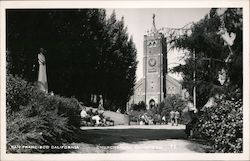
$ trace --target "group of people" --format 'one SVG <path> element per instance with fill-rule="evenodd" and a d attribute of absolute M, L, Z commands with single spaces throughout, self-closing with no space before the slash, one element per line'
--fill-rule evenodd
<path fill-rule="evenodd" d="M 180 117 L 180 114 L 177 109 L 175 112 L 173 109 L 170 113 L 170 118 L 172 126 L 174 125 L 178 126 L 178 122 Z"/>
<path fill-rule="evenodd" d="M 103 114 L 103 111 L 99 112 L 96 110 L 97 111 L 93 111 L 93 109 L 91 109 L 87 110 L 86 107 L 83 107 L 81 112 L 80 114 L 82 122 L 83 125 L 86 126 L 96 126 L 94 125 L 101 126 L 105 126 L 106 124 L 106 119 Z"/>
<path fill-rule="evenodd" d="M 160 124 L 168 124 L 168 120 L 170 119 L 170 121 L 173 127 L 174 125 L 178 126 L 179 122 L 180 114 L 178 110 L 173 110 L 171 111 L 170 111 L 169 115 L 166 116 L 166 115 L 155 114 L 154 116 L 150 116 L 146 113 L 145 113 L 139 117 L 139 122 L 140 120 L 139 124 L 143 125 L 144 124 L 146 125 L 151 124 L 155 124 L 153 125 Z"/>
<path fill-rule="evenodd" d="M 145 112 L 143 115 L 139 116 L 139 122 L 140 120 L 139 124 L 141 125 L 145 124 L 146 125 L 150 124 L 150 118 Z"/>
<path fill-rule="evenodd" d="M 157 120 L 151 116 L 150 117 L 147 113 L 143 113 L 145 114 L 140 115 L 138 120 L 140 125 L 145 125 L 143 124 L 147 125 L 152 124 L 156 124 Z"/>
<path fill-rule="evenodd" d="M 170 118 L 170 122 L 171 122 L 172 126 L 174 125 L 178 126 L 180 115 L 179 111 L 177 110 L 173 111 L 175 110 L 171 110 L 169 114 Z M 169 117 L 168 117 L 165 115 L 163 115 L 161 120 L 161 124 L 168 124 L 168 121 Z"/>

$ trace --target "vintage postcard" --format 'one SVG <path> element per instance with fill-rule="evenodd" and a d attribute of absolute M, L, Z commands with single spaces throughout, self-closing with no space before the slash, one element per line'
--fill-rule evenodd
<path fill-rule="evenodd" d="M 189 160 L 249 160 L 249 33 L 249 1 L 245 0 L 238 1 L 234 0 L 200 1 L 195 0 L 171 1 L 106 1 L 0 1 L 1 25 L 0 29 L 1 41 L 1 60 L 1 160 Z"/>

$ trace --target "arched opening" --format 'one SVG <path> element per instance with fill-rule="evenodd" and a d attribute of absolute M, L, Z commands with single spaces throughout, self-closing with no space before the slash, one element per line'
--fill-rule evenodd
<path fill-rule="evenodd" d="M 155 101 L 156 100 L 152 99 L 149 101 L 149 105 L 150 109 L 155 108 Z"/>

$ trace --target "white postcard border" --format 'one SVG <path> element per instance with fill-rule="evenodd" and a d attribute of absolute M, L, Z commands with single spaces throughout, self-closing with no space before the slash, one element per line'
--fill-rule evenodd
<path fill-rule="evenodd" d="M 0 4 L 1 26 L 0 30 L 1 40 L 0 48 L 1 54 L 0 60 L 1 70 L 0 88 L 1 96 L 1 147 L 1 160 L 248 160 L 249 158 L 249 92 L 249 67 L 250 69 L 249 62 L 250 62 L 249 55 L 249 1 L 245 0 L 209 0 L 204 1 L 192 0 L 178 0 L 176 1 L 1 1 Z M 159 153 L 147 154 L 128 154 L 86 154 L 6 154 L 6 117 L 5 115 L 6 111 L 5 107 L 6 99 L 6 62 L 5 58 L 6 44 L 6 40 L 5 9 L 16 8 L 14 9 L 29 8 L 41 9 L 44 8 L 209 8 L 212 7 L 243 7 L 243 20 L 244 32 L 243 43 L 244 41 L 243 49 L 244 57 L 243 64 L 244 90 L 243 95 L 244 115 L 243 119 L 244 131 L 243 143 L 244 152 L 239 154 L 231 154 L 233 153 L 225 154 L 212 153 L 204 154 L 205 153 L 197 154 L 177 153 L 157 154 Z"/>

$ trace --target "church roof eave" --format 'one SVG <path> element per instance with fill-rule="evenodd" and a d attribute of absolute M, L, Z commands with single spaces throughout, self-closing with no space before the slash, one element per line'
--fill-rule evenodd
<path fill-rule="evenodd" d="M 181 87 L 182 86 L 180 82 L 174 78 L 170 76 L 167 74 L 166 77 L 166 81 L 168 81 L 172 83 Z"/>

